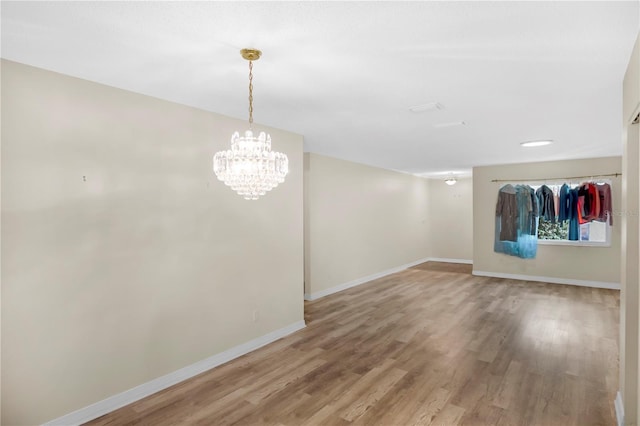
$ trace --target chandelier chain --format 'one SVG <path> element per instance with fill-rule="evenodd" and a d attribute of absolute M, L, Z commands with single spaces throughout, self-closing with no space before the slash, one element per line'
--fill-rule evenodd
<path fill-rule="evenodd" d="M 253 62 L 249 60 L 249 115 L 249 128 L 252 129 L 253 119 L 253 93 L 252 95 L 253 87 L 252 83 L 253 77 L 252 71 L 253 67 Z"/>

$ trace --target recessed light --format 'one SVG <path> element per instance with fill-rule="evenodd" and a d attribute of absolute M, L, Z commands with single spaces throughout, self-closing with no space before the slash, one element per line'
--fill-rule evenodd
<path fill-rule="evenodd" d="M 444 128 L 449 127 L 462 126 L 466 125 L 466 122 L 462 121 L 458 121 L 456 122 L 451 122 L 435 124 L 432 126 L 435 128 Z"/>
<path fill-rule="evenodd" d="M 410 107 L 409 109 L 410 111 L 415 113 L 427 111 L 432 110 L 440 110 L 445 109 L 443 105 L 437 102 L 433 102 L 425 104 Z"/>
<path fill-rule="evenodd" d="M 553 141 L 551 140 L 537 140 L 535 141 L 530 141 L 519 143 L 523 147 L 538 147 L 548 145 L 553 143 Z"/>

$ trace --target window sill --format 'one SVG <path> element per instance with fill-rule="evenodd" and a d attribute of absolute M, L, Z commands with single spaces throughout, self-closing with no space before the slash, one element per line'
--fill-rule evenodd
<path fill-rule="evenodd" d="M 589 247 L 611 247 L 611 242 L 602 242 L 584 241 L 576 240 L 578 241 L 566 240 L 550 240 L 538 239 L 538 245 L 547 245 L 566 246 Z"/>

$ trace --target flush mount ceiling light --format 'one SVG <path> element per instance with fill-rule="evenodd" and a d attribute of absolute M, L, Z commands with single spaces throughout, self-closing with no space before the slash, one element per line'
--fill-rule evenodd
<path fill-rule="evenodd" d="M 253 87 L 252 83 L 253 77 L 253 62 L 261 57 L 261 51 L 254 49 L 241 49 L 241 56 L 249 62 L 249 129 L 245 131 L 243 137 L 236 131 L 231 138 L 231 150 L 217 152 L 213 159 L 213 169 L 218 179 L 222 181 L 247 200 L 255 200 L 283 182 L 288 172 L 288 157 L 283 153 L 271 151 L 271 136 L 262 132 L 256 137 L 253 133 Z"/>
<path fill-rule="evenodd" d="M 409 108 L 410 111 L 415 113 L 433 110 L 440 110 L 445 109 L 443 105 L 437 102 L 433 102 L 429 103 L 415 106 Z"/>
<path fill-rule="evenodd" d="M 535 141 L 530 141 L 519 143 L 523 147 L 536 147 L 545 146 L 553 143 L 553 141 L 551 140 L 537 140 Z"/>
<path fill-rule="evenodd" d="M 456 184 L 457 180 L 453 174 L 446 179 L 445 178 L 445 183 L 450 186 Z"/>

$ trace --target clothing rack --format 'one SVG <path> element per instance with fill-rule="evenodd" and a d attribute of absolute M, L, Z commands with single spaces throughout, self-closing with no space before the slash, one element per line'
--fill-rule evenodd
<path fill-rule="evenodd" d="M 591 179 L 603 177 L 617 177 L 622 176 L 621 172 L 617 173 L 606 174 L 592 175 L 583 176 L 563 177 L 558 177 L 539 179 L 494 179 L 490 182 L 540 182 L 552 180 L 568 180 L 587 179 Z"/>

